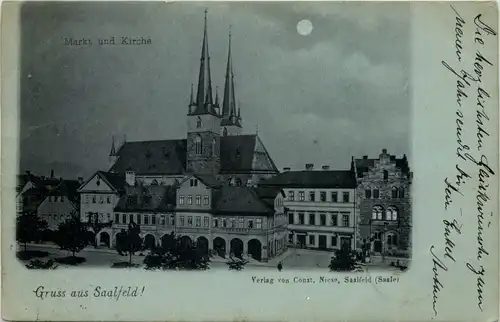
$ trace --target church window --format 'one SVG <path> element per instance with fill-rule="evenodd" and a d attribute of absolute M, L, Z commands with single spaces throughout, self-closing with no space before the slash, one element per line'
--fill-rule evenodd
<path fill-rule="evenodd" d="M 378 199 L 379 197 L 379 191 L 378 189 L 374 189 L 373 192 L 373 198 L 374 198 Z"/>
<path fill-rule="evenodd" d="M 393 206 L 391 206 L 387 208 L 386 215 L 386 220 L 397 220 L 397 209 Z"/>
<path fill-rule="evenodd" d="M 226 126 L 223 130 L 223 136 L 227 136 L 228 134 L 228 132 Z"/>
<path fill-rule="evenodd" d="M 372 219 L 377 220 L 382 220 L 382 216 L 383 208 L 380 206 L 374 206 L 372 210 Z"/>
<path fill-rule="evenodd" d="M 197 128 L 201 128 L 202 123 L 200 117 L 198 117 L 197 120 Z"/>
<path fill-rule="evenodd" d="M 388 180 L 388 171 L 387 170 L 383 170 L 383 180 L 386 181 Z"/>
<path fill-rule="evenodd" d="M 398 189 L 395 187 L 393 187 L 392 190 L 392 198 L 398 198 Z"/>
<path fill-rule="evenodd" d="M 195 153 L 197 154 L 201 154 L 202 152 L 202 141 L 201 136 L 197 135 L 195 139 Z"/>
<path fill-rule="evenodd" d="M 400 187 L 399 192 L 399 198 L 404 198 L 405 196 L 405 191 L 403 187 Z"/>

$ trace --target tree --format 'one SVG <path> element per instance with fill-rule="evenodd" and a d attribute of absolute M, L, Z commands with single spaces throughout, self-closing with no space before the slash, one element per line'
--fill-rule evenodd
<path fill-rule="evenodd" d="M 239 271 L 243 269 L 244 267 L 248 262 L 249 261 L 238 258 L 234 259 L 236 258 L 231 257 L 229 261 L 226 263 L 229 265 L 229 269 L 232 270 L 237 270 Z"/>
<path fill-rule="evenodd" d="M 204 254 L 202 250 L 197 247 L 195 243 L 184 243 L 179 236 L 175 236 L 173 232 L 171 234 L 163 237 L 162 247 L 156 249 L 144 258 L 145 269 L 150 270 L 155 270 L 160 269 L 167 270 L 171 269 L 200 270 L 204 270 L 209 269 L 209 264 L 210 260 L 208 254 Z"/>
<path fill-rule="evenodd" d="M 28 242 L 40 240 L 43 232 L 48 226 L 47 222 L 34 213 L 23 213 L 17 217 L 16 232 L 16 240 L 21 243 L 24 243 L 24 251 L 26 251 Z"/>
<path fill-rule="evenodd" d="M 128 230 L 123 229 L 117 234 L 116 239 L 116 249 L 119 254 L 129 255 L 129 266 L 133 265 L 132 264 L 132 255 L 136 252 L 141 250 L 143 244 L 142 239 L 139 234 L 140 234 L 140 226 L 133 222 L 128 225 Z"/>
<path fill-rule="evenodd" d="M 67 250 L 72 252 L 72 256 L 75 257 L 75 253 L 77 253 L 84 249 L 88 244 L 88 240 L 86 234 L 87 230 L 86 226 L 82 223 L 78 217 L 72 216 L 64 222 L 59 224 L 58 229 L 55 233 L 55 240 L 57 245 L 63 250 Z"/>
<path fill-rule="evenodd" d="M 356 253 L 350 249 L 349 245 L 342 245 L 341 249 L 337 251 L 335 257 L 332 257 L 329 267 L 331 271 L 352 271 L 356 266 Z"/>
<path fill-rule="evenodd" d="M 93 237 L 91 241 L 92 245 L 96 248 L 98 247 L 97 242 L 97 236 L 102 229 L 106 228 L 111 227 L 113 222 L 111 221 L 107 222 L 99 222 L 99 217 L 97 213 L 90 213 L 88 216 L 88 220 L 86 224 L 88 231 L 94 232 L 93 233 Z"/>

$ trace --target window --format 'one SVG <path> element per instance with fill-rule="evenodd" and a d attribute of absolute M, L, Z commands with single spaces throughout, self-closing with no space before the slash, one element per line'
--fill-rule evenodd
<path fill-rule="evenodd" d="M 92 203 L 95 204 L 96 202 L 96 196 L 92 196 Z"/>
<path fill-rule="evenodd" d="M 122 214 L 122 224 L 126 224 L 127 223 L 126 214 Z"/>
<path fill-rule="evenodd" d="M 149 225 L 149 215 L 144 215 L 144 225 Z"/>
<path fill-rule="evenodd" d="M 209 227 L 209 217 L 205 216 L 204 219 L 204 227 L 207 228 Z"/>
<path fill-rule="evenodd" d="M 197 195 L 196 198 L 196 205 L 201 205 L 201 195 Z"/>
<path fill-rule="evenodd" d="M 152 225 L 156 225 L 156 215 L 154 214 L 152 215 L 151 216 L 151 223 Z"/>
<path fill-rule="evenodd" d="M 336 214 L 332 214 L 331 216 L 332 226 L 338 226 L 338 215 Z"/>
<path fill-rule="evenodd" d="M 257 218 L 256 221 L 256 228 L 258 229 L 262 229 L 262 218 Z"/>
<path fill-rule="evenodd" d="M 236 228 L 236 218 L 230 218 L 230 228 Z"/>
<path fill-rule="evenodd" d="M 141 214 L 137 214 L 137 224 L 140 225 L 141 225 Z"/>
<path fill-rule="evenodd" d="M 228 135 L 228 133 L 227 128 L 224 128 L 223 131 L 223 135 L 224 137 Z"/>
<path fill-rule="evenodd" d="M 170 215 L 170 225 L 173 226 L 175 225 L 175 216 L 174 215 Z"/>
<path fill-rule="evenodd" d="M 101 196 L 99 198 L 99 203 L 102 204 L 104 203 L 104 198 L 105 197 Z"/>
<path fill-rule="evenodd" d="M 248 228 L 250 229 L 254 228 L 253 225 L 254 227 L 253 223 L 253 219 L 249 219 L 248 222 Z"/>
<path fill-rule="evenodd" d="M 209 197 L 208 196 L 204 196 L 204 205 L 209 205 Z"/>
<path fill-rule="evenodd" d="M 350 198 L 350 196 L 349 192 L 343 192 L 343 202 L 345 203 L 349 202 Z"/>
<path fill-rule="evenodd" d="M 338 203 L 338 192 L 331 192 L 331 196 L 332 202 L 336 203 L 337 201 Z"/>
<path fill-rule="evenodd" d="M 305 195 L 304 191 L 299 191 L 299 199 L 300 201 L 304 201 L 305 199 Z"/>
<path fill-rule="evenodd" d="M 324 214 L 320 214 L 320 225 L 322 226 L 326 226 L 326 215 Z"/>
<path fill-rule="evenodd" d="M 386 181 L 388 180 L 388 171 L 387 170 L 383 170 L 383 180 Z"/>
<path fill-rule="evenodd" d="M 184 226 L 184 216 L 180 216 L 179 218 L 179 222 L 180 226 Z"/>
<path fill-rule="evenodd" d="M 218 218 L 213 218 L 212 222 L 213 220 L 213 226 L 214 228 L 218 227 Z"/>
<path fill-rule="evenodd" d="M 311 245 L 315 245 L 315 235 L 309 235 L 309 244 Z"/>
<path fill-rule="evenodd" d="M 201 136 L 197 135 L 195 138 L 195 154 L 202 154 L 202 141 Z"/>
<path fill-rule="evenodd" d="M 288 200 L 290 201 L 294 201 L 294 191 L 289 191 L 288 194 Z"/>
<path fill-rule="evenodd" d="M 332 247 L 336 247 L 337 245 L 337 238 L 338 240 L 337 236 L 331 236 L 331 245 Z"/>
<path fill-rule="evenodd" d="M 118 224 L 119 222 L 119 215 L 117 212 L 115 215 L 115 223 Z"/>
<path fill-rule="evenodd" d="M 166 224 L 166 219 L 165 215 L 161 215 L 160 218 L 160 225 L 165 226 Z"/>
<path fill-rule="evenodd" d="M 349 215 L 347 214 L 343 214 L 342 216 L 343 226 L 345 227 L 349 227 Z"/>
<path fill-rule="evenodd" d="M 386 220 L 397 220 L 397 209 L 393 206 L 391 206 L 387 208 L 386 213 Z"/>
<path fill-rule="evenodd" d="M 197 179 L 190 179 L 190 185 L 191 187 L 195 187 L 199 185 L 196 184 L 198 183 Z"/>
<path fill-rule="evenodd" d="M 188 205 L 192 205 L 192 196 L 190 195 L 187 196 L 187 201 Z"/>
<path fill-rule="evenodd" d="M 392 235 L 388 234 L 387 237 L 387 244 L 390 245 L 392 244 Z"/>
<path fill-rule="evenodd" d="M 200 117 L 198 117 L 197 120 L 197 126 L 196 124 L 197 128 L 201 128 L 202 123 Z"/>
<path fill-rule="evenodd" d="M 85 195 L 85 203 L 87 203 L 88 205 L 89 201 L 89 195 Z"/>
<path fill-rule="evenodd" d="M 195 220 L 196 227 L 201 227 L 201 216 L 196 216 L 196 222 Z"/>
<path fill-rule="evenodd" d="M 110 204 L 111 204 L 111 198 L 109 195 L 107 198 L 107 203 Z"/>
<path fill-rule="evenodd" d="M 392 191 L 391 197 L 394 198 L 398 198 L 398 190 L 395 186 L 394 188 L 393 186 Z"/>
<path fill-rule="evenodd" d="M 309 214 L 309 225 L 315 225 L 315 214 Z"/>
<path fill-rule="evenodd" d="M 221 221 L 221 227 L 226 228 L 227 226 L 227 220 L 226 218 L 222 218 Z"/>
<path fill-rule="evenodd" d="M 112 216 L 111 215 L 110 213 L 107 213 L 107 218 L 108 222 L 111 221 Z"/>
<path fill-rule="evenodd" d="M 295 214 L 291 213 L 289 215 L 289 221 L 288 223 L 290 224 L 294 224 L 294 215 Z"/>
<path fill-rule="evenodd" d="M 370 189 L 366 189 L 365 192 L 365 197 L 366 199 L 370 199 L 372 194 L 371 195 L 372 191 Z"/>
<path fill-rule="evenodd" d="M 244 218 L 240 217 L 239 220 L 239 224 L 238 228 L 243 228 L 245 227 L 244 222 Z"/>
<path fill-rule="evenodd" d="M 134 214 L 129 214 L 129 223 L 130 223 L 134 222 L 133 215 Z"/>
<path fill-rule="evenodd" d="M 405 196 L 405 191 L 403 187 L 400 187 L 399 192 L 399 198 L 404 198 Z"/>
<path fill-rule="evenodd" d="M 188 227 L 192 227 L 193 225 L 193 221 L 192 216 L 188 216 L 187 219 L 187 223 Z"/>
<path fill-rule="evenodd" d="M 379 191 L 378 189 L 374 189 L 373 192 L 373 198 L 374 198 L 378 199 L 379 197 Z"/>
<path fill-rule="evenodd" d="M 383 208 L 380 206 L 374 206 L 372 209 L 372 219 L 375 220 L 382 220 L 382 216 Z"/>
<path fill-rule="evenodd" d="M 184 196 L 182 195 L 180 196 L 179 197 L 179 205 L 183 205 L 184 203 Z"/>
<path fill-rule="evenodd" d="M 310 191 L 309 194 L 309 201 L 314 202 L 315 200 L 315 193 L 314 191 Z"/>
<path fill-rule="evenodd" d="M 326 202 L 326 193 L 325 191 L 321 191 L 320 194 L 320 201 L 322 202 Z"/>
<path fill-rule="evenodd" d="M 304 225 L 305 224 L 304 215 L 303 213 L 299 213 L 299 223 L 300 225 Z"/>

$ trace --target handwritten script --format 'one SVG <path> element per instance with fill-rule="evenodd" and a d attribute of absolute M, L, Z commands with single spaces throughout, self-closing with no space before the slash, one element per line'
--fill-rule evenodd
<path fill-rule="evenodd" d="M 51 288 L 41 285 L 34 289 L 33 292 L 36 298 L 40 300 L 69 298 L 78 299 L 89 298 L 112 299 L 116 301 L 126 298 L 136 298 L 141 297 L 144 293 L 146 287 L 132 286 L 115 286 L 107 288 L 101 286 L 97 286 L 91 289 L 72 289 L 72 290 L 60 288 Z"/>
<path fill-rule="evenodd" d="M 465 265 L 472 274 L 476 290 L 477 308 L 483 312 L 483 290 L 486 280 L 485 275 L 486 269 L 484 263 L 490 251 L 485 247 L 484 238 L 491 223 L 489 219 L 493 214 L 486 211 L 492 196 L 489 188 L 495 174 L 488 159 L 488 153 L 494 155 L 496 151 L 486 151 L 485 142 L 496 139 L 490 135 L 490 130 L 496 126 L 495 119 L 490 120 L 491 108 L 495 108 L 494 102 L 489 103 L 491 91 L 496 90 L 494 84 L 486 84 L 485 75 L 495 72 L 495 57 L 488 57 L 484 50 L 488 41 L 492 42 L 497 34 L 484 19 L 481 13 L 469 18 L 450 5 L 451 13 L 454 17 L 454 36 L 453 41 L 456 59 L 441 62 L 454 84 L 454 115 L 456 147 L 455 163 L 451 168 L 451 175 L 443 179 L 444 198 L 443 243 L 439 245 L 432 245 L 430 249 L 433 276 L 432 291 L 432 306 L 434 317 L 438 314 L 439 295 L 445 286 L 442 278 L 450 269 L 452 265 Z M 457 238 L 462 235 L 464 217 L 476 216 L 476 253 L 474 261 L 459 260 L 454 253 Z M 475 202 L 474 213 L 464 213 L 463 204 Z"/>

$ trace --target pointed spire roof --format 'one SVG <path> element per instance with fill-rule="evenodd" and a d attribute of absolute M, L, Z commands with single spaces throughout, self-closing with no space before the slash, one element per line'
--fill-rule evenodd
<path fill-rule="evenodd" d="M 194 95 L 193 88 L 193 84 L 191 84 L 191 88 L 190 99 L 190 105 L 194 105 Z"/>
<path fill-rule="evenodd" d="M 215 102 L 214 104 L 215 106 L 219 106 L 219 101 L 218 90 L 218 86 L 216 86 Z"/>
<path fill-rule="evenodd" d="M 114 156 L 116 155 L 116 151 L 115 144 L 114 136 L 112 136 L 112 144 L 109 156 Z"/>
<path fill-rule="evenodd" d="M 231 30 L 229 31 L 228 54 L 225 79 L 224 93 L 222 110 L 222 114 L 223 120 L 221 125 L 237 125 L 236 121 L 238 116 L 236 110 L 235 96 L 234 83 L 234 75 L 232 62 L 231 47 Z"/>
<path fill-rule="evenodd" d="M 207 25 L 207 11 L 205 8 L 204 27 L 204 31 L 201 54 L 200 63 L 198 82 L 195 105 L 197 106 L 193 114 L 208 114 L 206 113 L 217 115 L 213 107 L 213 100 L 211 78 L 210 63 L 210 59 L 208 46 Z"/>

